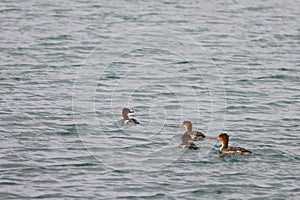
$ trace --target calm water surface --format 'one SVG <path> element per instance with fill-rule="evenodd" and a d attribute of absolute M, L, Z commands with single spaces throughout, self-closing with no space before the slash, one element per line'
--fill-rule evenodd
<path fill-rule="evenodd" d="M 0 3 L 1 28 L 0 41 L 1 66 L 0 71 L 1 94 L 0 147 L 0 193 L 1 199 L 152 199 L 296 199 L 300 197 L 299 154 L 300 115 L 299 62 L 300 26 L 299 2 L 278 0 L 274 1 L 160 1 L 154 2 L 126 1 L 56 1 L 49 3 L 45 1 L 20 1 L 6 0 Z M 231 146 L 241 146 L 252 150 L 256 156 L 250 157 L 231 156 L 219 157 L 218 152 L 219 143 L 208 141 L 198 141 L 199 151 L 186 151 L 176 148 L 180 143 L 184 128 L 176 126 L 185 120 L 193 121 L 194 129 L 204 132 L 208 137 L 215 137 L 222 132 L 228 132 Z M 118 123 L 122 107 L 131 107 L 135 112 L 133 116 L 142 123 L 136 126 L 123 126 Z"/>

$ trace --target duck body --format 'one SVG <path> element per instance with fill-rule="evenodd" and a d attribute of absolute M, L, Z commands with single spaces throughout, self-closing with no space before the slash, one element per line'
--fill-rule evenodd
<path fill-rule="evenodd" d="M 133 113 L 135 112 L 127 108 L 123 108 L 122 113 L 123 119 L 120 120 L 120 123 L 123 124 L 140 124 L 137 120 L 133 118 L 129 118 L 128 115 L 128 114 Z"/>
<path fill-rule="evenodd" d="M 130 119 L 123 119 L 121 120 L 121 124 L 140 124 L 137 120 L 133 118 L 128 118 Z"/>
<path fill-rule="evenodd" d="M 177 147 L 182 149 L 187 148 L 189 149 L 196 150 L 200 148 L 198 147 L 192 142 L 192 138 L 189 134 L 185 133 L 182 136 L 182 143 Z"/>
<path fill-rule="evenodd" d="M 190 135 L 193 141 L 202 140 L 206 137 L 202 132 L 196 131 L 186 131 L 185 133 Z"/>
<path fill-rule="evenodd" d="M 185 148 L 193 150 L 197 150 L 200 148 L 198 147 L 193 143 L 189 143 L 191 144 L 185 144 L 187 145 L 182 144 L 178 146 L 178 148 L 185 149 Z"/>
<path fill-rule="evenodd" d="M 231 154 L 242 155 L 246 155 L 250 156 L 254 154 L 250 151 L 244 148 L 238 147 L 230 147 L 225 149 L 220 150 L 222 149 L 219 150 L 220 154 Z"/>
<path fill-rule="evenodd" d="M 229 154 L 242 155 L 251 156 L 254 154 L 251 151 L 241 147 L 228 147 L 229 137 L 226 133 L 221 133 L 216 139 L 221 141 L 222 142 L 222 146 L 220 147 L 219 152 L 221 154 Z"/>
<path fill-rule="evenodd" d="M 189 121 L 185 121 L 181 124 L 178 125 L 180 126 L 184 126 L 186 128 L 186 132 L 185 130 L 184 134 L 187 134 L 191 136 L 191 138 L 193 141 L 202 140 L 206 137 L 202 132 L 197 131 L 193 131 L 192 128 L 192 123 Z"/>
<path fill-rule="evenodd" d="M 182 136 L 182 142 L 179 146 L 179 148 L 186 148 L 190 149 L 195 150 L 199 149 L 193 141 L 201 140 L 205 138 L 205 135 L 202 133 L 198 131 L 192 131 L 192 123 L 189 121 L 185 121 L 181 124 L 178 125 L 180 126 L 184 126 L 186 129 Z"/>

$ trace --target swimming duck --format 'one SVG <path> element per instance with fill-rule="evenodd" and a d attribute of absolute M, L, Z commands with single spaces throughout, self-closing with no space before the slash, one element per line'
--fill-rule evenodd
<path fill-rule="evenodd" d="M 180 126 L 184 126 L 186 129 L 182 136 L 182 142 L 180 146 L 179 144 L 179 148 L 186 148 L 194 150 L 200 149 L 191 141 L 194 141 L 201 140 L 205 138 L 205 135 L 202 133 L 198 131 L 192 131 L 192 123 L 189 121 L 185 121 L 181 124 L 178 125 Z"/>
<path fill-rule="evenodd" d="M 186 148 L 194 150 L 196 150 L 200 148 L 196 146 L 192 141 L 193 140 L 191 136 L 192 135 L 187 134 L 189 133 L 184 133 L 182 136 L 182 143 L 177 147 L 180 148 Z"/>
<path fill-rule="evenodd" d="M 245 155 L 250 156 L 254 154 L 250 151 L 246 149 L 239 147 L 228 147 L 229 137 L 226 133 L 222 133 L 216 138 L 212 138 L 210 139 L 220 140 L 222 143 L 222 145 L 219 150 L 220 154 L 228 154 Z"/>
<path fill-rule="evenodd" d="M 184 126 L 186 128 L 186 132 L 185 130 L 184 134 L 187 134 L 191 136 L 192 140 L 196 141 L 199 140 L 203 140 L 206 136 L 201 132 L 197 131 L 193 131 L 192 128 L 192 123 L 189 121 L 185 121 L 181 124 L 178 125 L 180 126 Z"/>
<path fill-rule="evenodd" d="M 123 108 L 122 113 L 123 119 L 119 122 L 122 124 L 140 124 L 137 120 L 133 118 L 129 118 L 128 115 L 128 114 L 133 113 L 135 112 L 127 108 Z"/>

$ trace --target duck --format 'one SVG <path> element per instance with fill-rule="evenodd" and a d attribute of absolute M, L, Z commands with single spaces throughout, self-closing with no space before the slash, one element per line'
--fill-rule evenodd
<path fill-rule="evenodd" d="M 219 153 L 222 154 L 228 154 L 243 155 L 250 156 L 254 155 L 251 151 L 241 147 L 228 147 L 229 139 L 229 138 L 228 134 L 224 133 L 222 133 L 216 138 L 210 138 L 216 140 L 220 140 L 222 144 L 222 145 L 219 150 Z"/>
<path fill-rule="evenodd" d="M 181 124 L 178 125 L 180 126 L 184 126 L 186 129 L 187 130 L 183 133 L 186 134 L 190 135 L 193 141 L 202 140 L 206 137 L 202 132 L 197 131 L 193 131 L 192 128 L 192 123 L 189 121 L 185 121 Z"/>
<path fill-rule="evenodd" d="M 177 147 L 183 149 L 187 148 L 192 150 L 196 150 L 200 148 L 198 147 L 197 147 L 195 143 L 192 142 L 193 139 L 192 139 L 191 135 L 187 134 L 189 133 L 184 133 L 182 136 L 182 143 Z"/>
<path fill-rule="evenodd" d="M 140 124 L 137 120 L 133 118 L 129 118 L 128 115 L 128 114 L 133 113 L 134 113 L 134 111 L 129 109 L 130 108 L 123 108 L 122 113 L 122 117 L 124 118 L 120 120 L 120 123 L 123 124 Z"/>
<path fill-rule="evenodd" d="M 193 141 L 201 140 L 205 138 L 206 136 L 201 132 L 197 131 L 193 131 L 192 128 L 192 123 L 189 121 L 185 121 L 181 124 L 178 125 L 180 126 L 184 126 L 186 129 L 182 136 L 182 142 L 179 146 L 179 148 L 186 148 L 190 149 L 195 150 L 199 149 Z"/>

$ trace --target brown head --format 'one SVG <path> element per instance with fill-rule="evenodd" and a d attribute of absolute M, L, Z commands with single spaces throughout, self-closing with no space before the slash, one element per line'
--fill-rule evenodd
<path fill-rule="evenodd" d="M 131 110 L 127 108 L 123 108 L 122 113 L 123 118 L 125 119 L 129 119 L 128 114 L 130 113 L 134 113 L 134 111 L 131 111 Z"/>
<path fill-rule="evenodd" d="M 186 129 L 186 131 L 191 131 L 192 129 L 192 123 L 189 121 L 185 121 L 181 124 L 178 125 L 180 126 L 184 126 Z"/>
<path fill-rule="evenodd" d="M 222 143 L 222 145 L 224 148 L 228 148 L 229 136 L 225 133 L 223 133 L 219 135 L 217 139 L 221 141 Z"/>
<path fill-rule="evenodd" d="M 226 133 L 222 133 L 216 138 L 210 138 L 208 139 L 216 140 L 220 140 L 222 143 L 222 147 L 220 148 L 228 148 L 229 137 Z"/>

